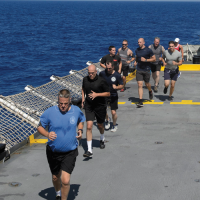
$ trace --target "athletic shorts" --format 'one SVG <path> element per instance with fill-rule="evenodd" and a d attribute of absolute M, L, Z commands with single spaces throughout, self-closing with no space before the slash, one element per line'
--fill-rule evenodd
<path fill-rule="evenodd" d="M 129 68 L 129 66 L 123 66 L 122 64 L 122 69 L 121 70 L 123 74 L 123 76 L 128 76 Z"/>
<path fill-rule="evenodd" d="M 148 71 L 137 71 L 136 74 L 136 80 L 139 81 L 144 81 L 145 83 L 149 83 L 150 79 L 150 72 Z"/>
<path fill-rule="evenodd" d="M 164 80 L 172 80 L 177 81 L 179 71 L 178 67 L 176 70 L 172 70 L 165 68 L 164 73 Z"/>
<path fill-rule="evenodd" d="M 160 64 L 154 65 L 156 64 L 151 64 L 151 70 L 153 73 L 157 71 L 160 71 L 161 69 L 161 65 Z"/>
<path fill-rule="evenodd" d="M 106 106 L 102 106 L 92 107 L 88 105 L 85 105 L 85 109 L 86 121 L 93 121 L 95 120 L 95 116 L 97 121 L 97 122 L 101 124 L 104 123 L 106 115 Z"/>
<path fill-rule="evenodd" d="M 107 100 L 107 105 L 111 107 L 111 110 L 117 110 L 118 108 L 118 96 L 110 96 L 112 97 L 108 97 Z"/>
<path fill-rule="evenodd" d="M 46 147 L 46 152 L 47 158 L 51 172 L 53 175 L 57 175 L 60 171 L 61 170 L 62 170 L 70 174 L 71 174 L 75 166 L 76 158 L 78 155 L 78 150 L 77 148 L 74 150 L 67 152 L 53 152 L 48 144 Z"/>
<path fill-rule="evenodd" d="M 117 73 L 119 70 L 119 66 L 117 65 L 118 66 L 114 66 L 114 69 Z"/>

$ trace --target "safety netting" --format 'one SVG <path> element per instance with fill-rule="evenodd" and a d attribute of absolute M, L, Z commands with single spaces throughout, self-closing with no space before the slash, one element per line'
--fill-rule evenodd
<path fill-rule="evenodd" d="M 81 93 L 82 83 L 83 77 L 87 76 L 88 72 L 88 67 L 87 67 L 79 71 L 71 71 L 71 74 L 63 77 L 60 77 L 52 75 L 51 78 L 52 81 L 38 87 L 34 87 L 29 85 L 25 87 L 26 91 L 22 93 L 17 94 L 8 96 L 4 96 L 0 95 L 0 142 L 5 142 L 8 149 L 12 148 L 12 147 L 26 139 L 31 135 L 35 133 L 38 125 L 41 114 L 47 109 L 52 106 L 57 105 L 58 96 L 58 92 L 62 89 L 67 89 L 71 92 L 72 102 L 77 101 L 81 99 Z M 98 63 L 93 63 L 96 67 L 98 73 L 103 70 Z M 91 62 L 88 64 L 92 64 Z"/>

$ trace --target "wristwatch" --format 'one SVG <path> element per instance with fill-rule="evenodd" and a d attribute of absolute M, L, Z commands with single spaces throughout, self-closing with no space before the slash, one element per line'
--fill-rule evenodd
<path fill-rule="evenodd" d="M 147 62 L 147 59 L 144 61 Z"/>
<path fill-rule="evenodd" d="M 83 134 L 83 129 L 78 129 L 78 131 L 81 130 Z"/>

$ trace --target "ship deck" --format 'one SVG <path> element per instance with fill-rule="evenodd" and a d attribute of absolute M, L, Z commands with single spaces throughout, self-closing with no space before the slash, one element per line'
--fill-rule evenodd
<path fill-rule="evenodd" d="M 200 155 L 199 157 L 200 129 L 199 113 L 200 103 L 200 89 L 199 85 L 200 81 L 200 72 L 194 71 L 183 71 L 176 84 L 172 103 L 167 100 L 168 96 L 163 93 L 164 86 L 163 73 L 161 71 L 159 89 L 158 93 L 154 93 L 153 101 L 148 101 L 148 91 L 144 86 L 144 93 L 143 98 L 147 100 L 143 108 L 138 108 L 135 104 L 138 100 L 138 95 L 137 84 L 135 79 L 130 80 L 126 85 L 127 89 L 125 92 L 119 92 L 118 127 L 117 132 L 113 133 L 109 131 L 105 131 L 106 141 L 106 148 L 102 150 L 99 147 L 99 134 L 95 122 L 93 129 L 93 159 L 87 159 L 82 156 L 86 148 L 86 142 L 85 125 L 83 138 L 78 149 L 80 154 L 77 158 L 76 165 L 71 177 L 71 187 L 68 200 L 100 200 L 104 199 L 109 200 L 133 199 L 138 200 L 198 200 L 200 195 Z M 55 200 L 55 192 L 51 180 L 51 176 L 45 153 L 46 144 L 28 144 L 15 152 L 5 163 L 0 163 L 0 200 L 38 200 L 42 199 Z M 13 188 L 9 184 L 13 182 L 19 182 Z M 153 82 L 151 78 L 152 86 Z"/>

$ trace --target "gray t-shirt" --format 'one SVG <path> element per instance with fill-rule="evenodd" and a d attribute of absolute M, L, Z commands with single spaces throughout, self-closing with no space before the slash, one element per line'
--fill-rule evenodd
<path fill-rule="evenodd" d="M 172 65 L 173 61 L 178 62 L 181 60 L 182 60 L 182 56 L 181 52 L 180 52 L 176 50 L 173 52 L 172 52 L 169 50 L 165 50 L 163 54 L 163 58 L 165 59 L 166 58 L 165 62 L 168 64 L 164 67 L 171 70 L 175 70 L 178 66 L 177 65 L 173 65 L 173 63 Z"/>

